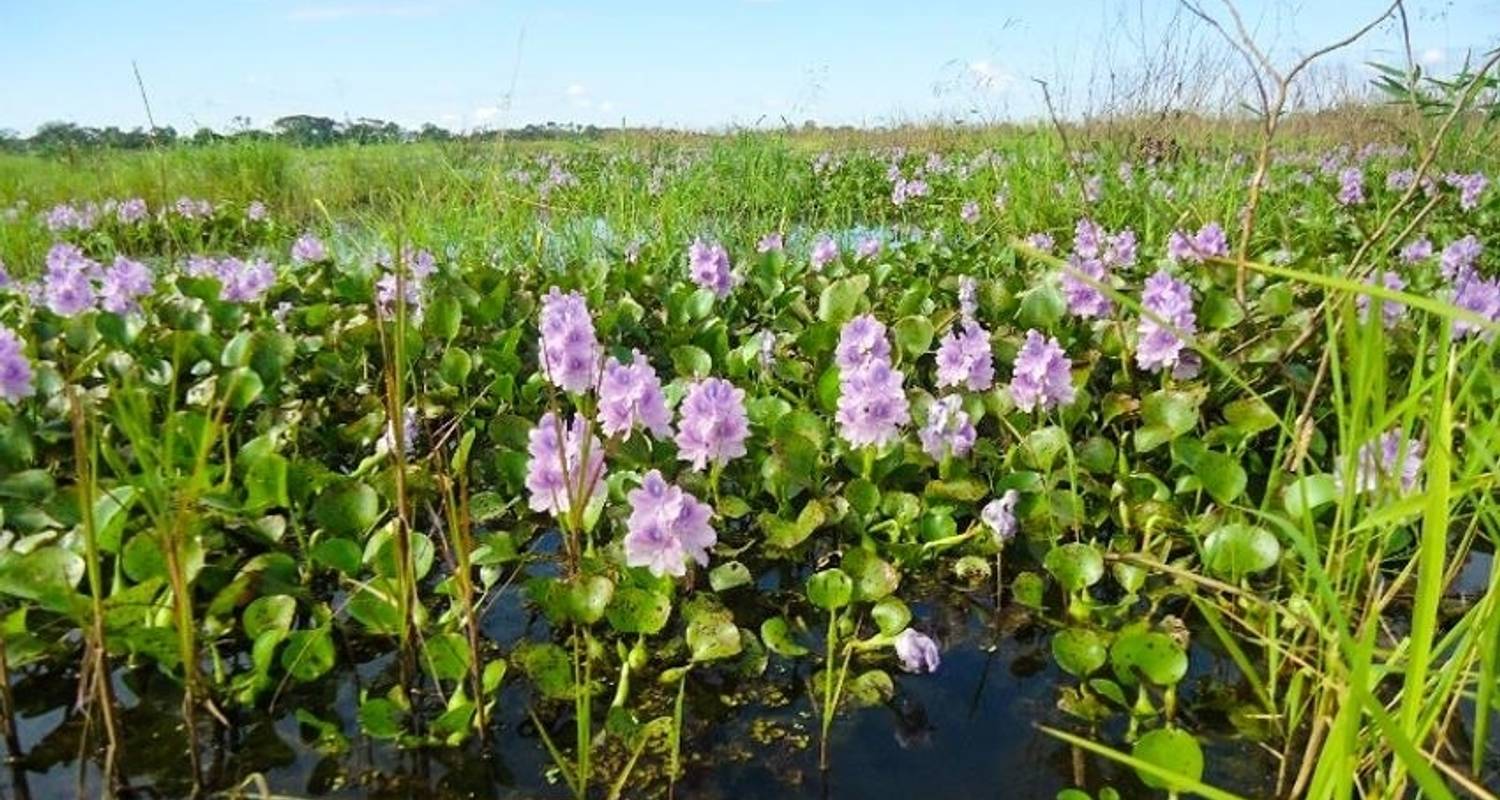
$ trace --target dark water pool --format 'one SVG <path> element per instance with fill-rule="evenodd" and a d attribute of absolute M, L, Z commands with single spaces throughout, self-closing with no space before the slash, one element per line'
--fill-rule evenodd
<path fill-rule="evenodd" d="M 1071 681 L 1051 665 L 1048 628 L 1010 613 L 1001 621 L 983 604 L 948 595 L 913 608 L 943 645 L 943 664 L 934 676 L 896 675 L 896 695 L 887 705 L 842 713 L 833 727 L 831 771 L 818 770 L 817 722 L 807 688 L 811 665 L 775 658 L 764 675 L 751 681 L 711 670 L 696 671 L 690 681 L 684 737 L 686 773 L 676 786 L 677 798 L 1052 798 L 1063 787 L 1112 785 L 1126 797 L 1153 797 L 1131 773 L 1097 757 L 1078 758 L 1071 748 L 1036 730 L 1039 723 L 1082 732 L 1079 724 L 1056 709 L 1059 688 Z M 230 727 L 204 727 L 204 767 L 212 788 L 231 797 L 240 786 L 244 796 L 317 797 L 551 798 L 568 797 L 565 786 L 547 781 L 550 761 L 526 710 L 530 695 L 523 681 L 508 679 L 495 717 L 492 747 L 404 750 L 359 736 L 355 712 L 360 688 L 383 691 L 395 677 L 390 653 L 346 653 L 357 666 L 312 686 L 287 689 L 271 711 L 237 712 Z M 94 758 L 80 759 L 82 716 L 75 711 L 76 673 L 54 668 L 22 674 L 15 682 L 22 752 L 0 774 L 0 797 L 30 799 L 97 795 L 98 772 Z M 125 737 L 123 767 L 137 797 L 178 797 L 190 793 L 188 759 L 176 685 L 150 668 L 122 668 L 115 674 Z M 1208 782 L 1250 797 L 1270 797 L 1275 792 L 1276 760 L 1259 745 L 1238 735 L 1208 699 L 1245 692 L 1233 663 L 1207 646 L 1212 635 L 1196 634 L 1189 675 L 1182 685 L 1182 707 L 1205 744 Z M 545 635 L 545 623 L 526 612 L 516 591 L 508 589 L 487 612 L 486 630 L 498 642 Z M 351 746 L 339 753 L 320 752 L 313 732 L 294 717 L 301 706 L 340 726 Z M 665 797 L 665 783 L 632 784 L 629 797 Z M 663 760 L 648 754 L 637 769 L 640 777 L 659 772 Z M 643 696 L 664 704 L 667 691 L 647 684 Z M 1462 581 L 1466 590 L 1488 566 L 1488 556 Z M 1120 743 L 1119 725 L 1103 729 L 1104 738 Z M 1485 780 L 1500 778 L 1494 758 Z"/>

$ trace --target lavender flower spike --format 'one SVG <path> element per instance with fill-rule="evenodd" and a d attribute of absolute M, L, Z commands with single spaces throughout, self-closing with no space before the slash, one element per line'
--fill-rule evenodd
<path fill-rule="evenodd" d="M 671 575 L 680 577 L 686 573 L 686 564 L 690 560 L 706 567 L 709 562 L 708 552 L 716 543 L 717 537 L 710 523 L 712 513 L 709 507 L 675 485 L 667 483 L 658 470 L 652 470 L 645 475 L 640 488 L 631 491 L 628 496 L 632 511 L 627 523 L 628 532 L 624 540 L 626 564 L 633 567 L 645 567 L 655 576 Z"/>
<path fill-rule="evenodd" d="M 904 670 L 911 673 L 931 673 L 937 670 L 941 662 L 938 646 L 932 638 L 908 627 L 894 639 L 894 648 Z"/>
<path fill-rule="evenodd" d="M 1026 342 L 1016 356 L 1010 388 L 1012 399 L 1020 410 L 1029 412 L 1036 408 L 1046 410 L 1070 404 L 1074 400 L 1075 391 L 1071 381 L 1070 361 L 1055 337 L 1045 337 L 1037 330 L 1028 330 Z"/>
<path fill-rule="evenodd" d="M 692 463 L 694 470 L 702 470 L 711 463 L 717 467 L 746 454 L 745 442 L 749 432 L 747 415 L 744 406 L 745 392 L 726 380 L 708 377 L 689 386 L 681 405 L 681 415 L 675 440 L 679 450 L 679 458 Z"/>

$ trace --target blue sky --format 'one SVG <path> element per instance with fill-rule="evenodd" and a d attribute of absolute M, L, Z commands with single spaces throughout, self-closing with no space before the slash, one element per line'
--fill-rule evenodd
<path fill-rule="evenodd" d="M 412 126 L 429 121 L 455 128 L 558 122 L 654 124 L 701 128 L 803 121 L 872 125 L 912 119 L 1030 117 L 1040 112 L 1040 94 L 1031 77 L 1047 79 L 1076 110 L 1092 77 L 1139 62 L 1141 47 L 1207 36 L 1201 26 L 1168 28 L 1176 5 L 1168 0 L 633 0 L 198 0 L 0 0 L 0 126 L 27 133 L 49 119 L 133 127 L 146 122 L 130 63 L 139 63 L 158 122 L 189 131 L 203 125 L 224 129 L 239 114 L 260 126 L 291 112 L 388 119 Z M 1413 0 L 1410 5 L 1417 56 L 1439 70 L 1458 66 L 1464 54 L 1500 44 L 1500 0 Z M 1380 11 L 1375 0 L 1240 0 L 1247 22 L 1282 55 L 1337 37 Z M 1349 63 L 1397 58 L 1398 30 L 1389 24 L 1343 58 Z"/>

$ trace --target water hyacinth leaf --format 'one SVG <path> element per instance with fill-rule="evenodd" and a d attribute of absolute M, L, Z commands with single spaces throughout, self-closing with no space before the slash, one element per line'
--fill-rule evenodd
<path fill-rule="evenodd" d="M 619 633 L 651 635 L 658 633 L 665 627 L 671 612 L 671 599 L 663 593 L 634 586 L 622 586 L 615 590 L 605 611 L 610 626 Z"/>
<path fill-rule="evenodd" d="M 827 610 L 836 610 L 849 604 L 853 595 L 853 582 L 849 575 L 839 569 L 835 568 L 819 572 L 810 577 L 807 583 L 807 597 L 814 606 Z"/>
<path fill-rule="evenodd" d="M 245 634 L 252 639 L 257 639 L 267 632 L 285 633 L 290 631 L 295 615 L 296 603 L 294 598 L 286 595 L 275 595 L 257 598 L 245 608 L 242 617 Z"/>
<path fill-rule="evenodd" d="M 1050 330 L 1062 319 L 1067 309 L 1066 301 L 1059 290 L 1050 283 L 1043 283 L 1024 293 L 1016 315 L 1018 326 L 1022 329 Z"/>
<path fill-rule="evenodd" d="M 970 554 L 961 557 L 954 562 L 953 569 L 953 574 L 960 584 L 969 588 L 976 588 L 981 585 L 988 583 L 993 576 L 993 568 L 989 560 L 981 556 Z"/>
<path fill-rule="evenodd" d="M 473 366 L 473 360 L 467 351 L 459 347 L 449 347 L 444 353 L 439 365 L 439 375 L 446 384 L 456 387 L 463 387 L 467 382 Z"/>
<path fill-rule="evenodd" d="M 397 528 L 401 523 L 395 520 L 381 528 L 367 541 L 363 556 L 364 562 L 370 565 L 375 573 L 383 578 L 398 579 L 401 573 L 398 556 L 399 550 Z M 435 548 L 428 535 L 410 531 L 407 536 L 412 576 L 419 581 L 429 572 L 435 558 Z"/>
<path fill-rule="evenodd" d="M 696 615 L 689 621 L 686 632 L 686 638 L 693 662 L 703 662 L 728 658 L 740 654 L 742 647 L 740 631 L 734 624 L 732 617 L 725 613 L 701 613 Z"/>
<path fill-rule="evenodd" d="M 703 378 L 710 374 L 713 362 L 710 354 L 701 348 L 691 345 L 681 345 L 671 350 L 671 360 L 677 375 L 686 378 Z"/>
<path fill-rule="evenodd" d="M 42 469 L 32 469 L 15 472 L 0 478 L 0 497 L 33 502 L 39 502 L 52 495 L 55 490 L 55 482 L 50 473 Z"/>
<path fill-rule="evenodd" d="M 795 521 L 787 521 L 771 515 L 761 515 L 760 522 L 766 533 L 766 540 L 768 544 L 781 549 L 791 549 L 804 541 L 826 520 L 826 513 L 823 504 L 816 500 L 810 500 L 802 509 Z"/>
<path fill-rule="evenodd" d="M 1041 577 L 1035 573 L 1030 571 L 1020 573 L 1012 580 L 1011 589 L 1013 599 L 1024 607 L 1035 609 L 1041 609 L 1044 604 L 1045 585 Z"/>
<path fill-rule="evenodd" d="M 1074 542 L 1053 547 L 1044 557 L 1044 566 L 1065 590 L 1072 594 L 1094 585 L 1104 576 L 1104 561 L 1098 549 L 1092 545 Z"/>
<path fill-rule="evenodd" d="M 1028 467 L 1043 473 L 1050 472 L 1055 462 L 1068 448 L 1068 437 L 1066 431 L 1057 426 L 1047 426 L 1029 432 L 1017 446 L 1021 462 Z"/>
<path fill-rule="evenodd" d="M 502 658 L 494 658 L 486 663 L 481 675 L 481 686 L 486 694 L 495 692 L 501 685 L 508 670 L 508 662 Z"/>
<path fill-rule="evenodd" d="M 1336 501 L 1340 493 L 1334 476 L 1320 473 L 1299 478 L 1289 484 L 1283 489 L 1282 496 L 1283 505 L 1288 514 L 1295 520 L 1301 519 L 1304 514 L 1309 514 Z"/>
<path fill-rule="evenodd" d="M 226 387 L 224 399 L 230 409 L 243 410 L 260 398 L 264 389 L 264 383 L 260 375 L 247 367 L 237 367 L 227 372 L 223 380 Z"/>
<path fill-rule="evenodd" d="M 466 639 L 458 633 L 443 633 L 426 637 L 423 641 L 425 662 L 430 668 L 434 677 L 441 680 L 460 680 L 468 674 L 470 653 Z"/>
<path fill-rule="evenodd" d="M 906 604 L 897 597 L 886 597 L 874 605 L 871 611 L 871 615 L 879 631 L 885 636 L 895 636 L 907 628 L 912 619 L 912 613 Z"/>
<path fill-rule="evenodd" d="M 748 567 L 738 561 L 729 561 L 714 567 L 709 574 L 711 588 L 717 592 L 723 592 L 731 589 L 750 584 L 753 579 Z"/>
<path fill-rule="evenodd" d="M 1145 397 L 1141 405 L 1142 427 L 1135 432 L 1135 441 L 1138 452 L 1147 452 L 1191 431 L 1197 424 L 1199 417 L 1198 407 L 1201 400 L 1200 395 L 1183 391 L 1159 390 Z"/>
<path fill-rule="evenodd" d="M 1109 473 L 1114 469 L 1117 455 L 1117 449 L 1112 441 L 1100 436 L 1094 436 L 1084 441 L 1082 445 L 1077 449 L 1077 457 L 1079 465 L 1088 471 L 1097 474 Z"/>
<path fill-rule="evenodd" d="M 832 282 L 821 291 L 817 315 L 819 320 L 836 325 L 841 325 L 854 316 L 860 301 L 866 294 L 869 288 L 870 280 L 868 275 L 858 274 Z"/>
<path fill-rule="evenodd" d="M 361 535 L 375 524 L 379 516 L 379 498 L 375 490 L 366 484 L 356 481 L 342 481 L 323 491 L 313 505 L 313 516 L 320 528 L 335 536 L 353 537 Z"/>
<path fill-rule="evenodd" d="M 462 307 L 458 298 L 447 294 L 435 296 L 428 305 L 425 318 L 426 328 L 430 334 L 446 343 L 450 343 L 459 333 L 463 317 Z"/>
<path fill-rule="evenodd" d="M 965 503 L 976 503 L 989 495 L 989 488 L 981 481 L 971 478 L 938 480 L 929 481 L 925 488 L 924 494 L 928 499 L 935 500 Z"/>
<path fill-rule="evenodd" d="M 568 652 L 556 644 L 527 642 L 517 646 L 513 658 L 530 680 L 533 686 L 547 698 L 560 700 L 573 698 L 575 691 L 572 662 Z"/>
<path fill-rule="evenodd" d="M 844 495 L 853 509 L 861 515 L 867 515 L 875 511 L 879 505 L 881 496 L 879 488 L 872 482 L 863 478 L 856 478 L 848 483 L 845 488 Z"/>
<path fill-rule="evenodd" d="M 349 599 L 345 607 L 349 615 L 374 633 L 393 635 L 400 631 L 402 624 L 400 611 L 394 601 L 383 593 L 368 586 L 356 591 Z"/>
<path fill-rule="evenodd" d="M 1185 676 L 1188 666 L 1188 657 L 1183 648 L 1170 635 L 1141 628 L 1131 628 L 1119 634 L 1110 647 L 1110 659 L 1117 677 L 1127 684 L 1133 684 L 1141 677 L 1158 686 L 1172 686 Z"/>
<path fill-rule="evenodd" d="M 70 614 L 75 596 L 75 588 L 85 572 L 85 563 L 82 557 L 63 547 L 45 546 L 23 553 L 12 552 L 0 554 L 0 593 L 41 604 L 46 609 Z"/>
<path fill-rule="evenodd" d="M 894 696 L 895 687 L 890 675 L 883 670 L 871 669 L 858 675 L 849 681 L 846 687 L 847 699 L 851 706 L 857 708 L 865 708 L 883 705 Z"/>
<path fill-rule="evenodd" d="M 333 569 L 351 577 L 359 572 L 361 561 L 361 551 L 358 544 L 350 540 L 341 538 L 329 538 L 319 542 L 311 549 L 311 556 L 314 562 L 327 568 Z"/>
<path fill-rule="evenodd" d="M 1132 747 L 1132 757 L 1181 776 L 1187 782 L 1168 779 L 1156 774 L 1137 769 L 1137 776 L 1149 787 L 1176 792 L 1185 789 L 1189 784 L 1201 781 L 1204 767 L 1203 752 L 1194 736 L 1178 728 L 1162 728 L 1145 733 Z"/>
<path fill-rule="evenodd" d="M 1094 631 L 1084 628 L 1073 627 L 1064 629 L 1055 634 L 1051 643 L 1052 653 L 1059 667 L 1075 677 L 1085 678 L 1103 666 L 1107 659 L 1107 651 L 1104 641 L 1100 635 Z"/>
<path fill-rule="evenodd" d="M 295 679 L 302 682 L 308 682 L 318 679 L 332 669 L 335 663 L 335 651 L 331 631 L 326 626 L 314 629 L 294 631 L 287 635 L 286 644 L 281 653 L 280 661 L 283 668 Z"/>
<path fill-rule="evenodd" d="M 1197 438 L 1184 437 L 1171 442 L 1171 450 L 1175 459 L 1189 467 L 1203 489 L 1220 504 L 1228 504 L 1237 499 L 1244 490 L 1248 482 L 1247 474 L 1234 457 L 1209 449 Z"/>
<path fill-rule="evenodd" d="M 1234 401 L 1226 405 L 1223 412 L 1226 422 L 1245 436 L 1252 436 L 1276 426 L 1281 420 L 1269 405 L 1257 397 L 1249 397 Z"/>
<path fill-rule="evenodd" d="M 933 323 L 926 316 L 908 316 L 898 321 L 893 327 L 892 331 L 896 346 L 907 356 L 914 359 L 926 353 L 930 349 L 934 336 Z"/>
<path fill-rule="evenodd" d="M 874 602 L 886 597 L 895 591 L 900 581 L 900 574 L 891 564 L 865 549 L 854 549 L 845 554 L 840 569 L 852 578 L 852 600 L 859 602 Z"/>
<path fill-rule="evenodd" d="M 1235 523 L 1218 527 L 1206 537 L 1203 544 L 1205 566 L 1216 576 L 1237 581 L 1249 575 L 1264 571 L 1274 566 L 1280 558 L 1281 550 L 1280 544 L 1272 533 L 1262 528 L 1241 523 Z"/>
<path fill-rule="evenodd" d="M 810 651 L 807 647 L 797 642 L 793 636 L 788 621 L 783 617 L 777 616 L 766 619 L 762 624 L 760 630 L 760 638 L 771 651 L 786 658 L 795 658 L 807 655 Z"/>
<path fill-rule="evenodd" d="M 389 740 L 398 738 L 402 732 L 402 721 L 406 713 L 392 700 L 382 697 L 366 698 L 359 706 L 358 717 L 362 731 L 371 737 Z"/>
<path fill-rule="evenodd" d="M 599 575 L 581 576 L 565 584 L 567 612 L 569 618 L 589 626 L 603 618 L 614 592 L 614 584 L 609 578 Z"/>
<path fill-rule="evenodd" d="M 244 474 L 243 483 L 246 490 L 245 509 L 259 511 L 274 507 L 287 508 L 292 505 L 288 493 L 288 477 L 289 461 L 283 456 L 276 453 L 268 453 L 251 461 Z"/>

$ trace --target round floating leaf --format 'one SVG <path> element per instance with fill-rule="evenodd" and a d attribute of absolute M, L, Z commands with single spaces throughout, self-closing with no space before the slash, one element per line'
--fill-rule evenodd
<path fill-rule="evenodd" d="M 383 697 L 367 698 L 359 705 L 358 716 L 361 727 L 368 735 L 378 739 L 396 739 L 401 733 L 401 723 L 404 713 L 396 703 Z"/>
<path fill-rule="evenodd" d="M 314 503 L 313 516 L 319 527 L 335 536 L 359 536 L 375 524 L 379 515 L 379 497 L 373 488 L 361 482 L 353 481 L 344 481 L 324 490 Z"/>
<path fill-rule="evenodd" d="M 739 654 L 742 649 L 740 631 L 727 613 L 703 613 L 695 616 L 687 626 L 686 637 L 693 662 L 700 662 L 728 658 Z"/>
<path fill-rule="evenodd" d="M 752 576 L 748 568 L 742 563 L 738 561 L 729 561 L 721 564 L 712 569 L 709 574 L 711 588 L 717 592 L 722 592 L 738 587 L 750 584 L 752 580 Z"/>
<path fill-rule="evenodd" d="M 602 619 L 613 595 L 615 585 L 608 578 L 598 575 L 580 577 L 566 584 L 565 599 L 568 617 L 586 625 L 592 624 Z"/>
<path fill-rule="evenodd" d="M 443 680 L 458 680 L 464 678 L 468 673 L 470 653 L 465 637 L 457 633 L 445 633 L 425 637 L 424 642 L 426 662 L 430 667 L 434 677 Z"/>
<path fill-rule="evenodd" d="M 803 656 L 809 653 L 809 649 L 796 641 L 791 633 L 789 624 L 784 617 L 778 616 L 769 618 L 762 623 L 760 630 L 760 637 L 768 648 L 773 652 L 784 657 L 793 658 Z"/>
<path fill-rule="evenodd" d="M 1082 543 L 1069 543 L 1052 548 L 1044 558 L 1044 567 L 1070 593 L 1077 592 L 1095 584 L 1104 576 L 1104 560 L 1096 547 Z"/>
<path fill-rule="evenodd" d="M 235 410 L 241 410 L 246 408 L 257 400 L 263 392 L 264 385 L 260 375 L 247 367 L 238 367 L 231 370 L 225 375 L 226 399 L 229 407 Z"/>
<path fill-rule="evenodd" d="M 834 610 L 848 605 L 853 595 L 853 582 L 849 575 L 838 568 L 818 572 L 809 578 L 807 585 L 808 600 L 814 605 L 825 610 Z"/>
<path fill-rule="evenodd" d="M 1289 515 L 1299 520 L 1305 513 L 1309 514 L 1324 506 L 1334 502 L 1340 494 L 1336 481 L 1332 475 L 1324 474 L 1316 474 L 1303 477 L 1294 481 L 1283 490 L 1283 505 Z"/>
<path fill-rule="evenodd" d="M 246 607 L 242 617 L 246 635 L 251 639 L 257 639 L 263 632 L 274 631 L 284 633 L 290 630 L 294 619 L 296 607 L 295 599 L 287 595 L 276 595 L 257 598 Z"/>
<path fill-rule="evenodd" d="M 610 625 L 615 630 L 624 634 L 644 634 L 649 635 L 657 633 L 666 625 L 671 612 L 671 601 L 665 594 L 633 586 L 622 586 L 616 590 L 605 612 Z"/>
<path fill-rule="evenodd" d="M 331 670 L 335 662 L 335 651 L 330 629 L 321 627 L 315 629 L 294 631 L 288 635 L 286 647 L 282 651 L 280 659 L 282 667 L 296 680 L 305 682 L 315 680 Z"/>
<path fill-rule="evenodd" d="M 1132 757 L 1180 776 L 1182 780 L 1175 780 L 1137 769 L 1137 774 L 1147 786 L 1176 792 L 1188 788 L 1188 782 L 1195 783 L 1201 781 L 1204 767 L 1204 758 L 1199 744 L 1191 734 L 1176 728 L 1163 728 L 1148 732 L 1138 740 L 1132 749 Z"/>
<path fill-rule="evenodd" d="M 900 573 L 890 564 L 867 550 L 855 549 L 846 554 L 841 565 L 842 571 L 853 579 L 853 593 L 852 600 L 863 602 L 872 602 L 882 599 L 895 591 L 900 581 Z"/>
<path fill-rule="evenodd" d="M 906 604 L 897 597 L 886 597 L 874 605 L 871 614 L 879 630 L 883 635 L 894 636 L 906 629 L 912 618 L 912 613 Z"/>
<path fill-rule="evenodd" d="M 887 673 L 878 669 L 872 669 L 861 674 L 850 680 L 846 687 L 848 702 L 855 708 L 870 707 L 884 704 L 894 696 L 894 683 Z"/>
<path fill-rule="evenodd" d="M 900 320 L 893 326 L 893 335 L 896 345 L 909 357 L 916 358 L 926 353 L 931 346 L 934 335 L 934 329 L 931 321 L 925 316 L 913 315 Z"/>
<path fill-rule="evenodd" d="M 860 300 L 868 291 L 870 280 L 869 275 L 857 274 L 831 283 L 823 289 L 819 299 L 818 319 L 839 326 L 854 316 Z"/>
<path fill-rule="evenodd" d="M 1038 609 L 1043 607 L 1045 586 L 1041 577 L 1035 573 L 1029 571 L 1018 574 L 1013 580 L 1011 586 L 1012 596 L 1016 602 L 1029 608 Z"/>
<path fill-rule="evenodd" d="M 1107 651 L 1102 637 L 1094 631 L 1083 628 L 1067 628 L 1054 635 L 1051 646 L 1054 657 L 1060 668 L 1076 677 L 1083 678 L 1098 670 L 1107 660 Z"/>
<path fill-rule="evenodd" d="M 1173 638 L 1163 633 L 1136 628 L 1121 633 L 1115 640 L 1110 649 L 1111 662 L 1118 676 L 1127 683 L 1134 683 L 1138 676 L 1143 677 L 1154 685 L 1173 686 L 1185 676 L 1188 666 L 1188 656 Z"/>
<path fill-rule="evenodd" d="M 1280 558 L 1281 548 L 1275 536 L 1265 529 L 1240 523 L 1220 526 L 1204 539 L 1204 561 L 1209 570 L 1218 576 L 1238 580 L 1244 576 L 1264 571 L 1274 566 Z"/>

